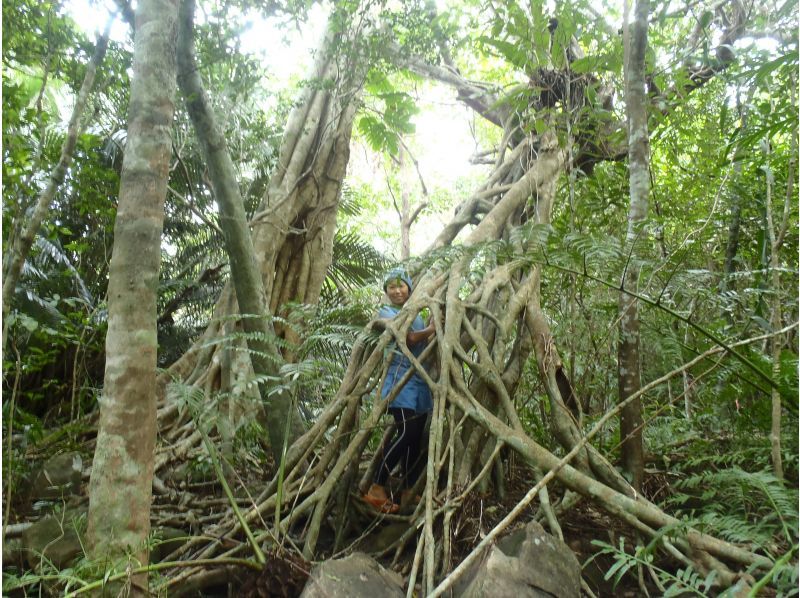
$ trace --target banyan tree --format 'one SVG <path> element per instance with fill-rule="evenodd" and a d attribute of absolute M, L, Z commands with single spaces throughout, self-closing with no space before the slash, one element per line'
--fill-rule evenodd
<path fill-rule="evenodd" d="M 421 582 L 425 595 L 440 595 L 460 571 L 454 551 L 455 518 L 479 491 L 501 492 L 510 455 L 536 480 L 522 500 L 475 549 L 490 542 L 532 504 L 553 535 L 561 536 L 560 518 L 578 498 L 586 499 L 645 538 L 658 539 L 668 557 L 707 573 L 715 570 L 720 586 L 735 584 L 741 571 L 772 567 L 768 558 L 686 526 L 643 496 L 592 443 L 594 435 L 626 406 L 669 378 L 647 381 L 588 430 L 582 426 L 580 390 L 570 379 L 551 328 L 555 315 L 544 310 L 542 277 L 547 268 L 604 279 L 603 263 L 586 254 L 572 261 L 548 251 L 561 243 L 549 225 L 555 208 L 571 199 L 561 180 L 590 176 L 598 162 L 625 160 L 629 152 L 625 117 L 615 104 L 615 85 L 590 70 L 590 53 L 572 36 L 562 36 L 555 19 L 539 28 L 548 33 L 519 66 L 527 81 L 507 91 L 463 78 L 443 43 L 436 64 L 394 41 L 376 20 L 358 13 L 338 22 L 335 11 L 307 84 L 287 123 L 279 162 L 257 214 L 247 225 L 225 235 L 231 260 L 258 273 L 249 291 L 237 272 L 218 300 L 211 325 L 189 351 L 160 377 L 159 420 L 162 436 L 156 459 L 156 475 L 202 444 L 209 433 L 226 434 L 237 420 L 264 412 L 277 465 L 271 481 L 249 509 L 231 511 L 214 532 L 219 537 L 244 537 L 253 552 L 284 537 L 307 559 L 323 558 L 352 546 L 367 520 L 403 522 L 408 528 L 379 554 L 409 575 L 409 587 Z M 374 319 L 356 338 L 338 391 L 310 421 L 303 422 L 290 394 L 270 391 L 282 360 L 291 359 L 291 329 L 252 314 L 281 315 L 289 301 L 316 305 L 331 258 L 337 206 L 348 161 L 351 132 L 370 62 L 412 72 L 451 87 L 457 98 L 501 131 L 492 169 L 481 185 L 459 203 L 450 222 L 421 255 L 405 264 L 415 278 L 415 290 L 399 315 L 389 322 Z M 372 475 L 386 401 L 376 400 L 394 345 L 407 356 L 432 390 L 434 403 L 427 448 L 427 467 L 416 488 L 424 499 L 411 511 L 390 516 L 372 512 L 359 498 Z M 713 29 L 716 42 L 703 63 L 682 63 L 670 89 L 648 88 L 649 113 L 664 119 L 678 102 L 725 70 L 733 59 L 732 44 L 743 34 L 751 6 L 738 1 L 714 4 L 710 20 L 693 32 L 698 39 Z M 535 442 L 517 412 L 527 388 L 522 375 L 532 366 L 549 401 L 540 424 L 552 430 L 552 447 Z M 406 332 L 415 315 L 427 309 L 436 324 L 436 335 L 418 360 L 405 345 Z M 245 547 L 197 537 L 176 553 L 176 557 L 206 558 L 237 554 Z M 207 147 L 208 164 L 225 145 L 210 137 L 214 119 L 206 105 L 193 116 L 196 131 Z M 226 399 L 216 407 L 216 430 L 198 423 L 198 411 L 185 407 L 187 395 L 200 403 L 222 393 Z M 210 168 L 217 197 L 236 184 Z M 170 583 L 186 583 L 201 573 L 191 567 L 174 574 Z M 183 83 L 183 95 L 192 103 L 203 91 Z M 251 248 L 233 249 L 237 238 L 252 236 Z M 616 289 L 638 298 L 635 284 Z"/>

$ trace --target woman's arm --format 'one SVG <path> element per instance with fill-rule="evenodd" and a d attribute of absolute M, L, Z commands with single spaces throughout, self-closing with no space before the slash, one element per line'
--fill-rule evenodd
<path fill-rule="evenodd" d="M 435 326 L 432 321 L 426 328 L 418 331 L 408 331 L 406 341 L 408 345 L 415 345 L 421 342 L 426 341 L 435 334 Z"/>
<path fill-rule="evenodd" d="M 406 344 L 410 346 L 426 341 L 435 334 L 435 326 L 432 321 L 427 327 L 416 331 L 410 330 L 407 333 L 406 340 Z M 393 319 L 397 314 L 398 310 L 383 305 L 379 310 L 377 317 L 379 320 L 386 321 Z"/>

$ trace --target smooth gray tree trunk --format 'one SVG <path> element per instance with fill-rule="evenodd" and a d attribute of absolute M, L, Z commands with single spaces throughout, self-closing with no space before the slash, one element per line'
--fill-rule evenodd
<path fill-rule="evenodd" d="M 638 258 L 644 239 L 644 225 L 647 217 L 650 187 L 649 174 L 649 137 L 647 123 L 647 99 L 645 85 L 645 56 L 649 8 L 649 0 L 637 0 L 634 17 L 626 47 L 627 58 L 625 67 L 626 91 L 626 107 L 628 118 L 628 146 L 630 193 L 630 203 L 625 247 L 629 258 L 620 287 L 636 291 L 640 270 Z M 618 383 L 620 403 L 638 391 L 641 385 L 640 333 L 637 300 L 625 293 L 620 293 L 619 305 Z M 632 485 L 637 491 L 641 490 L 644 466 L 644 454 L 642 434 L 643 421 L 641 401 L 637 399 L 625 405 L 620 414 L 620 433 L 623 468 L 630 475 Z"/>
<path fill-rule="evenodd" d="M 217 123 L 203 86 L 195 61 L 193 38 L 194 0 L 185 0 L 181 6 L 178 44 L 179 84 L 209 171 L 209 176 L 220 213 L 219 220 L 229 258 L 232 280 L 240 313 L 247 316 L 242 319 L 242 326 L 249 335 L 247 341 L 250 358 L 255 376 L 275 378 L 279 375 L 281 356 L 273 341 L 275 335 L 266 303 L 263 280 L 258 265 L 234 166 L 227 148 L 224 136 Z M 292 421 L 298 421 L 294 416 L 291 395 L 286 391 L 268 394 L 267 385 L 263 382 L 260 386 L 262 399 L 266 405 L 266 417 L 271 446 L 278 459 Z M 295 438 L 302 432 L 298 425 L 294 425 Z"/>
<path fill-rule="evenodd" d="M 128 137 L 124 155 L 108 288 L 108 324 L 104 388 L 100 400 L 100 420 L 89 490 L 88 542 L 89 554 L 107 568 L 148 563 L 147 537 L 150 531 L 150 514 L 156 433 L 156 375 L 157 359 L 156 304 L 161 252 L 161 239 L 169 166 L 176 77 L 175 48 L 178 0 L 142 0 L 137 9 L 133 69 L 128 119 Z M 132 580 L 134 593 L 146 593 L 146 575 Z"/>

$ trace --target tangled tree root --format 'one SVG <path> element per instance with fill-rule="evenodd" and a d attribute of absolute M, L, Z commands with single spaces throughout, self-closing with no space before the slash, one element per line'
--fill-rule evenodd
<path fill-rule="evenodd" d="M 544 136 L 535 155 L 527 150 L 525 140 L 510 155 L 511 165 L 501 164 L 489 185 L 503 185 L 503 192 L 457 250 L 431 251 L 428 267 L 403 310 L 390 322 L 375 321 L 356 343 L 340 390 L 307 432 L 288 449 L 281 485 L 277 474 L 255 501 L 255 505 L 238 518 L 229 513 L 216 524 L 215 537 L 237 538 L 250 526 L 259 525 L 263 531 L 254 534 L 255 542 L 272 545 L 293 536 L 303 545 L 296 548 L 308 559 L 349 549 L 348 540 L 368 507 L 357 498 L 370 478 L 369 467 L 359 468 L 374 430 L 391 399 L 363 403 L 382 384 L 393 345 L 410 359 L 414 368 L 429 384 L 436 404 L 431 418 L 426 475 L 418 488 L 424 498 L 411 515 L 383 515 L 375 521 L 404 522 L 408 527 L 379 552 L 407 571 L 409 587 L 420 581 L 427 596 L 444 592 L 484 546 L 506 529 L 535 499 L 553 535 L 562 536 L 559 518 L 551 506 L 547 486 L 553 482 L 587 499 L 644 537 L 659 538 L 666 554 L 701 571 L 715 570 L 722 585 L 735 583 L 738 571 L 750 567 L 771 568 L 771 560 L 688 527 L 634 492 L 616 470 L 590 444 L 591 438 L 617 410 L 607 413 L 591 433 L 584 437 L 567 407 L 571 390 L 540 304 L 540 269 L 528 259 L 536 243 L 519 231 L 526 225 L 548 223 L 555 180 L 564 162 L 563 150 Z M 498 457 L 503 450 L 515 452 L 530 467 L 536 481 L 525 496 L 455 569 L 453 544 L 455 515 L 479 488 L 486 488 L 492 479 L 500 481 Z M 537 362 L 541 381 L 551 402 L 552 425 L 567 454 L 561 459 L 528 436 L 517 414 L 514 401 L 524 363 L 532 354 Z M 436 338 L 417 360 L 406 347 L 406 332 L 417 312 L 428 307 L 436 324 Z M 197 430 L 177 417 L 167 438 L 172 444 L 171 454 L 186 454 L 198 446 Z M 195 538 L 185 547 L 182 558 L 207 558 L 239 554 L 245 545 L 225 550 L 223 543 Z M 498 239 L 508 239 L 512 253 L 501 261 L 485 247 Z M 457 213 L 458 224 L 436 242 L 445 246 L 469 220 Z M 476 277 L 471 266 L 476 259 L 492 265 L 481 278 Z M 192 574 L 182 571 L 175 582 Z"/>

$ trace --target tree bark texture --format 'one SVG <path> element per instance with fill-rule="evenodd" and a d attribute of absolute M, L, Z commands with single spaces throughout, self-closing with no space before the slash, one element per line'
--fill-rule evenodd
<path fill-rule="evenodd" d="M 246 342 L 253 371 L 262 380 L 278 377 L 281 360 L 280 352 L 273 341 L 274 331 L 267 312 L 263 281 L 258 265 L 235 171 L 224 136 L 217 123 L 203 86 L 194 55 L 193 34 L 194 0 L 185 0 L 181 5 L 178 44 L 179 83 L 209 171 L 209 176 L 220 213 L 219 220 L 229 258 L 231 277 L 240 314 L 248 316 L 242 319 L 242 327 L 248 335 Z M 288 391 L 269 394 L 266 383 L 260 385 L 262 401 L 266 404 L 267 429 L 271 445 L 276 451 L 283 446 L 292 422 L 292 399 Z M 299 435 L 300 430 L 295 425 L 295 435 Z"/>
<path fill-rule="evenodd" d="M 337 211 L 341 188 L 349 158 L 349 144 L 353 122 L 365 75 L 364 66 L 358 67 L 357 47 L 343 50 L 345 40 L 329 31 L 323 47 L 319 52 L 320 58 L 310 78 L 312 82 L 289 119 L 281 148 L 278 167 L 270 179 L 269 186 L 259 212 L 253 220 L 254 244 L 261 267 L 271 312 L 277 314 L 280 307 L 291 301 L 315 305 L 318 300 L 328 267 L 331 261 Z"/>
<path fill-rule="evenodd" d="M 133 72 L 128 121 L 128 138 L 124 156 L 108 291 L 109 311 L 104 388 L 100 400 L 100 420 L 90 483 L 88 534 L 90 555 L 99 560 L 109 559 L 109 565 L 123 561 L 128 553 L 138 563 L 146 564 L 148 560 L 146 541 L 149 532 L 156 428 L 156 295 L 159 275 L 160 247 L 171 146 L 171 133 L 176 83 L 175 43 L 178 5 L 176 0 L 142 0 L 137 11 Z"/>
<path fill-rule="evenodd" d="M 621 282 L 621 287 L 635 290 L 638 284 L 640 268 L 638 262 L 639 248 L 643 245 L 644 227 L 647 216 L 650 186 L 649 173 L 649 137 L 647 123 L 647 100 L 645 84 L 645 57 L 649 8 L 649 0 L 637 0 L 629 39 L 626 44 L 627 55 L 626 68 L 626 107 L 629 131 L 628 141 L 630 194 L 630 204 L 625 247 L 629 258 Z M 619 401 L 623 402 L 641 388 L 641 366 L 639 321 L 637 300 L 625 293 L 621 293 L 619 303 L 618 375 Z M 637 399 L 626 404 L 620 415 L 620 436 L 623 467 L 630 476 L 633 488 L 640 492 L 644 473 L 643 421 L 641 401 Z"/>
<path fill-rule="evenodd" d="M 76 98 L 72 113 L 68 124 L 66 137 L 62 146 L 59 160 L 51 173 L 46 187 L 39 196 L 32 213 L 21 226 L 21 232 L 16 238 L 12 248 L 4 261 L 5 265 L 2 292 L 2 315 L 3 329 L 1 346 L 5 347 L 8 317 L 20 273 L 42 223 L 50 210 L 50 206 L 59 187 L 63 182 L 71 164 L 81 126 L 81 121 L 89 95 L 93 87 L 97 69 L 103 60 L 107 49 L 110 23 L 105 32 L 98 38 L 94 53 L 87 66 L 83 82 Z"/>
<path fill-rule="evenodd" d="M 318 301 L 327 270 L 331 262 L 338 204 L 349 157 L 349 145 L 353 121 L 366 72 L 360 50 L 361 30 L 336 31 L 330 26 L 319 48 L 302 93 L 288 119 L 277 166 L 259 209 L 249 224 L 253 251 L 243 245 L 236 249 L 237 260 L 255 262 L 262 290 L 256 290 L 258 283 L 250 277 L 248 293 L 241 292 L 236 279 L 236 297 L 230 285 L 226 287 L 216 305 L 213 318 L 202 338 L 159 379 L 160 397 L 170 380 L 179 380 L 182 385 L 201 390 L 209 398 L 216 390 L 231 391 L 232 399 L 245 406 L 256 399 L 246 387 L 254 372 L 249 365 L 242 367 L 234 341 L 208 347 L 208 341 L 221 335 L 230 325 L 231 317 L 239 313 L 259 313 L 268 316 L 285 316 L 285 305 L 290 302 L 315 305 Z M 275 443 L 286 425 L 288 401 L 278 400 L 280 408 L 266 410 L 271 442 Z M 215 193 L 222 208 L 221 189 L 233 191 L 236 186 L 232 171 L 225 173 L 210 167 Z M 291 343 L 299 340 L 292 329 L 277 322 L 273 333 Z M 208 146 L 210 166 L 212 162 L 211 154 L 221 155 L 221 137 Z M 176 417 L 175 404 L 166 404 L 162 411 L 163 417 Z M 240 221 L 238 232 L 226 234 L 226 238 L 245 240 Z M 263 307 L 257 302 L 245 306 L 241 301 L 248 296 L 263 300 Z M 174 439 L 185 436 L 181 426 L 172 425 Z M 242 415 L 252 410 L 244 406 L 230 411 Z M 165 465 L 173 456 L 162 455 L 157 466 Z M 242 420 L 227 423 L 228 429 L 235 429 Z M 197 131 L 202 138 L 207 127 L 203 124 Z M 192 93 L 190 102 L 197 103 L 196 94 Z M 274 349 L 272 359 L 281 358 Z M 237 271 L 232 273 L 234 279 L 241 277 Z M 266 338 L 275 338 L 271 329 Z M 277 365 L 264 364 L 266 370 Z M 300 431 L 295 422 L 293 432 Z M 246 326 L 247 317 L 239 325 Z"/>

